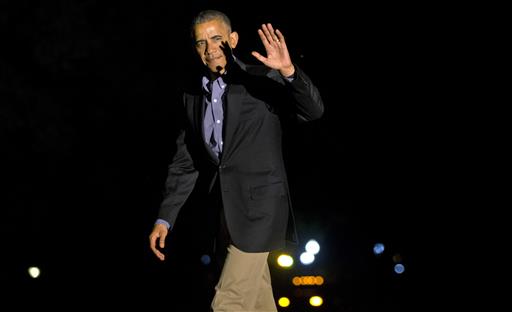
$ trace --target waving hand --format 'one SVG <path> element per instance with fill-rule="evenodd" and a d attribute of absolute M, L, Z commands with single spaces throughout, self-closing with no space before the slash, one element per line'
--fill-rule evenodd
<path fill-rule="evenodd" d="M 295 73 L 295 69 L 291 61 L 287 46 L 283 35 L 279 30 L 275 30 L 270 23 L 267 24 L 263 24 L 261 29 L 258 29 L 258 33 L 266 51 L 266 57 L 255 51 L 252 52 L 252 55 L 265 65 L 280 72 L 282 76 L 289 77 Z"/>

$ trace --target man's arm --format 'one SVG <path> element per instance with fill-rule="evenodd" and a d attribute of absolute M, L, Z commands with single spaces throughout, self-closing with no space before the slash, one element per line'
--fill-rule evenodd
<path fill-rule="evenodd" d="M 186 145 L 185 140 L 186 132 L 182 130 L 176 141 L 177 149 L 172 161 L 168 168 L 168 173 L 165 185 L 165 194 L 159 210 L 158 218 L 167 221 L 172 227 L 180 210 L 191 193 L 195 185 L 198 176 L 198 172 L 194 166 L 193 162 Z"/>
<path fill-rule="evenodd" d="M 280 76 L 286 80 L 291 89 L 292 97 L 296 105 L 295 111 L 299 121 L 308 121 L 318 119 L 323 115 L 324 107 L 319 91 L 307 75 L 296 66 L 291 60 L 284 36 L 279 30 L 274 30 L 271 24 L 265 24 L 257 31 L 265 48 L 267 56 L 264 56 L 254 50 L 251 54 L 266 66 L 279 72 Z"/>
<path fill-rule="evenodd" d="M 162 202 L 159 210 L 158 219 L 154 226 L 149 238 L 150 240 L 150 247 L 157 257 L 163 261 L 166 256 L 156 248 L 157 239 L 160 248 L 164 248 L 166 238 L 170 225 L 174 223 L 181 208 L 194 188 L 198 173 L 193 164 L 193 161 L 189 153 L 185 143 L 185 131 L 182 131 L 176 141 L 177 148 L 176 153 L 169 167 L 168 174 L 165 185 L 165 196 Z"/>
<path fill-rule="evenodd" d="M 324 105 L 322 99 L 318 90 L 309 77 L 297 66 L 295 66 L 295 72 L 293 80 L 288 83 L 288 85 L 291 91 L 291 95 L 295 103 L 295 111 L 299 121 L 309 121 L 318 119 L 323 115 L 324 109 Z"/>

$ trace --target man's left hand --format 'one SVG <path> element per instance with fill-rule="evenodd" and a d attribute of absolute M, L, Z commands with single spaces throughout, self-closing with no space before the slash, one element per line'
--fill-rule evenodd
<path fill-rule="evenodd" d="M 291 61 L 290 57 L 283 34 L 278 29 L 274 30 L 271 24 L 263 24 L 261 29 L 258 29 L 258 33 L 266 51 L 267 56 L 266 57 L 255 51 L 252 52 L 252 55 L 265 65 L 280 72 L 282 76 L 289 77 L 293 75 L 295 71 L 293 64 Z"/>

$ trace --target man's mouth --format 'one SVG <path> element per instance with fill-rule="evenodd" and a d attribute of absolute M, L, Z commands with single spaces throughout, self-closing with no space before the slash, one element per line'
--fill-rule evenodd
<path fill-rule="evenodd" d="M 210 57 L 206 58 L 206 60 L 207 62 L 211 62 L 222 58 L 222 56 L 218 56 L 214 57 Z"/>

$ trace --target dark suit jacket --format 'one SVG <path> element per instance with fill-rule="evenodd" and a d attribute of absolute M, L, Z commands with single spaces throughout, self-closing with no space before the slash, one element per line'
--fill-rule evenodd
<path fill-rule="evenodd" d="M 183 100 L 186 116 L 186 126 L 177 138 L 177 150 L 169 169 L 166 184 L 166 194 L 159 211 L 159 217 L 167 221 L 172 225 L 176 220 L 179 211 L 195 188 L 205 195 L 212 191 L 213 184 L 217 181 L 220 190 L 226 222 L 233 244 L 241 250 L 248 252 L 264 252 L 284 247 L 286 240 L 296 241 L 296 233 L 290 201 L 288 184 L 282 152 L 282 126 L 285 119 L 294 118 L 304 122 L 322 117 L 323 111 L 323 104 L 318 91 L 309 78 L 296 66 L 294 81 L 288 82 L 276 71 L 263 66 L 249 66 L 238 61 L 228 68 L 228 73 L 224 79 L 228 86 L 224 94 L 224 141 L 222 154 L 219 160 L 203 140 L 203 120 L 205 108 L 205 102 L 200 88 L 201 82 L 197 80 L 197 90 L 184 93 Z"/>

